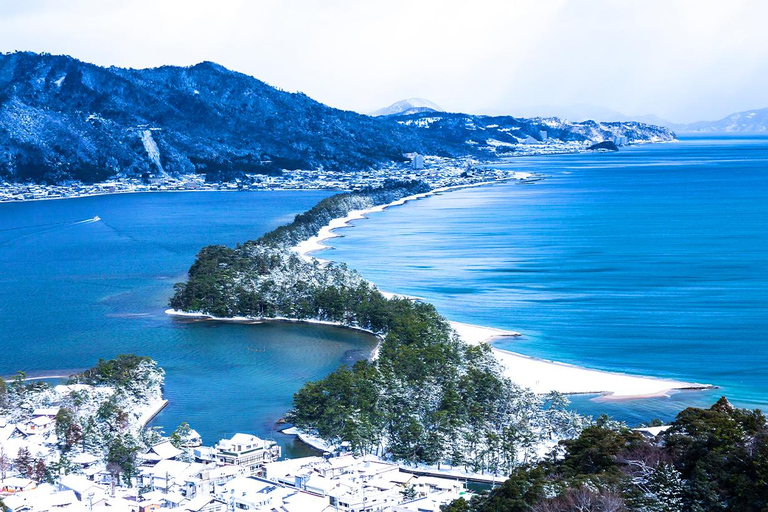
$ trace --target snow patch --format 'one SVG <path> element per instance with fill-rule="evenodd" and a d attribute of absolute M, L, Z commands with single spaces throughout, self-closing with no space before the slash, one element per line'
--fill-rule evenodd
<path fill-rule="evenodd" d="M 161 173 L 165 173 L 161 163 L 159 149 L 157 145 L 152 136 L 151 130 L 148 129 L 141 132 L 142 141 L 145 149 L 150 159 L 156 166 Z"/>

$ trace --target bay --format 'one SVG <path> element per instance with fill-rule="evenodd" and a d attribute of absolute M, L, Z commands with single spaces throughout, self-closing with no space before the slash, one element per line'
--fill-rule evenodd
<path fill-rule="evenodd" d="M 322 378 L 344 362 L 367 356 L 374 341 L 358 333 L 332 327 L 284 324 L 240 325 L 176 321 L 164 314 L 174 283 L 183 280 L 198 251 L 207 244 L 233 245 L 256 237 L 288 221 L 334 192 L 326 191 L 269 191 L 236 193 L 214 192 L 125 194 L 62 200 L 0 204 L 0 375 L 8 376 L 21 369 L 31 375 L 67 375 L 124 352 L 151 356 L 167 371 L 165 393 L 170 405 L 152 422 L 170 432 L 184 420 L 200 432 L 207 444 L 240 431 L 278 439 L 289 456 L 306 453 L 305 446 L 275 432 L 275 422 L 290 408 L 292 394 L 306 381 Z"/>

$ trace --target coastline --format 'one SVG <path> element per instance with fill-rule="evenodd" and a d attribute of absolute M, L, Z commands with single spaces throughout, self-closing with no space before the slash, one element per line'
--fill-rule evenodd
<path fill-rule="evenodd" d="M 218 317 L 202 313 L 186 312 L 173 309 L 166 309 L 165 314 L 173 318 L 184 319 L 195 321 L 208 321 L 228 323 L 246 324 L 279 323 L 300 323 L 314 325 L 319 325 L 343 328 L 360 332 L 376 337 L 377 343 L 368 359 L 371 361 L 377 360 L 381 342 L 384 340 L 380 335 L 370 330 L 359 327 L 346 325 L 339 322 L 335 322 L 315 319 L 300 319 L 284 317 Z"/>
<path fill-rule="evenodd" d="M 291 249 L 304 259 L 308 260 L 315 258 L 322 262 L 327 261 L 310 255 L 314 253 L 330 248 L 323 244 L 324 241 L 341 236 L 334 230 L 350 227 L 352 221 L 364 219 L 370 214 L 380 212 L 395 206 L 399 206 L 411 201 L 433 196 L 437 194 L 454 190 L 483 186 L 515 180 L 523 180 L 531 177 L 532 173 L 516 172 L 511 176 L 493 180 L 461 185 L 456 185 L 436 188 L 427 192 L 411 195 L 389 203 L 359 210 L 353 210 L 343 217 L 333 219 L 325 226 L 321 228 L 317 235 L 299 243 Z M 397 296 L 406 297 L 405 295 L 389 293 L 390 296 Z"/>
<path fill-rule="evenodd" d="M 666 396 L 677 390 L 692 390 L 711 389 L 716 386 L 669 379 L 593 369 L 571 364 L 538 358 L 494 347 L 493 342 L 503 338 L 522 336 L 516 332 L 451 321 L 450 324 L 463 340 L 470 345 L 490 344 L 494 354 L 505 369 L 504 375 L 514 382 L 539 394 L 547 393 L 554 390 L 566 394 L 599 394 L 598 400 L 618 400 L 648 398 Z"/>
<path fill-rule="evenodd" d="M 678 380 L 600 370 L 560 362 L 541 359 L 497 348 L 492 346 L 493 353 L 505 369 L 504 375 L 517 384 L 540 394 L 555 391 L 565 394 L 591 394 L 600 395 L 596 400 L 626 400 L 668 396 L 678 390 L 694 390 L 715 389 L 715 385 L 690 382 Z M 351 227 L 351 221 L 367 218 L 368 214 L 451 190 L 480 186 L 529 177 L 531 173 L 516 173 L 514 177 L 478 183 L 438 188 L 428 192 L 412 195 L 387 204 L 349 212 L 346 216 L 333 219 L 314 236 L 291 248 L 307 261 L 315 257 L 310 254 L 330 248 L 322 242 L 342 235 L 335 233 L 336 229 Z M 452 321 L 448 320 L 458 335 L 470 345 L 489 344 L 500 338 L 521 336 L 521 333 Z M 386 297 L 396 296 L 420 300 L 405 295 L 387 292 Z M 315 258 L 322 262 L 327 260 Z"/>
<path fill-rule="evenodd" d="M 16 204 L 46 201 L 81 199 L 94 197 L 113 196 L 132 194 L 154 194 L 179 193 L 227 192 L 225 193 L 242 192 L 293 192 L 303 190 L 319 190 L 342 191 L 342 189 L 324 188 L 265 188 L 263 189 L 250 189 L 246 190 L 226 189 L 179 189 L 157 190 L 122 190 L 110 192 L 102 192 L 79 195 L 55 197 L 46 197 L 17 200 L 0 200 L 0 205 L 5 204 Z"/>

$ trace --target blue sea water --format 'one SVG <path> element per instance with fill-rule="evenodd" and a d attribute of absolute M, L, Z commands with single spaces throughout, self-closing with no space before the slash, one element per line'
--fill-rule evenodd
<path fill-rule="evenodd" d="M 722 394 L 741 406 L 766 408 L 768 401 L 768 137 L 756 138 L 689 138 L 673 144 L 634 146 L 615 153 L 515 158 L 506 167 L 548 175 L 545 180 L 529 185 L 507 183 L 453 191 L 374 214 L 344 230 L 322 257 L 346 262 L 383 289 L 421 297 L 433 303 L 449 319 L 521 331 L 524 337 L 499 343 L 500 348 L 594 368 L 716 384 L 718 391 L 680 392 L 668 398 L 609 403 L 593 401 L 593 396 L 573 397 L 574 408 L 589 414 L 610 413 L 633 424 L 659 417 L 667 420 L 687 405 L 708 406 Z"/>
<path fill-rule="evenodd" d="M 685 406 L 710 404 L 723 392 L 738 405 L 764 408 L 768 400 L 768 268 L 768 139 L 686 139 L 679 143 L 631 147 L 616 153 L 517 158 L 507 164 L 514 169 L 546 173 L 547 179 L 532 185 L 500 184 L 456 191 L 393 208 L 356 223 L 323 256 L 347 262 L 384 289 L 425 297 L 450 319 L 522 331 L 525 336 L 499 345 L 522 353 L 603 369 L 713 383 L 722 387 L 714 392 L 680 392 L 668 398 L 614 403 L 594 402 L 590 396 L 573 398 L 574 407 L 589 414 L 609 413 L 633 423 L 657 417 L 668 419 Z M 319 379 L 344 362 L 368 353 L 374 342 L 358 333 L 329 327 L 298 325 L 237 325 L 175 322 L 163 313 L 174 282 L 181 280 L 201 246 L 213 243 L 230 245 L 260 236 L 333 192 L 292 192 L 137 194 L 0 205 L 0 376 L 24 370 L 37 375 L 69 373 L 120 353 L 131 352 L 153 356 L 167 371 L 165 394 L 171 403 L 153 423 L 169 430 L 186 420 L 210 443 L 239 431 L 277 438 L 290 456 L 306 453 L 300 444 L 274 432 L 276 422 L 290 406 L 291 396 L 305 381 Z M 99 215 L 100 222 L 80 222 Z"/>
<path fill-rule="evenodd" d="M 240 431 L 276 437 L 290 455 L 301 454 L 303 447 L 291 437 L 274 434 L 275 423 L 290 406 L 292 394 L 306 381 L 318 379 L 334 370 L 341 362 L 368 354 L 374 343 L 358 333 L 331 327 L 296 325 L 234 325 L 177 322 L 163 314 L 174 283 L 183 279 L 197 252 L 206 244 L 233 244 L 255 238 L 293 218 L 333 192 L 287 191 L 240 193 L 215 192 L 117 195 L 52 201 L 0 204 L 0 375 L 9 375 L 21 369 L 32 375 L 68 374 L 91 366 L 101 359 L 127 352 L 151 356 L 167 371 L 165 393 L 170 403 L 154 422 L 169 431 L 186 420 L 210 443 Z M 99 222 L 87 221 L 98 215 Z"/>

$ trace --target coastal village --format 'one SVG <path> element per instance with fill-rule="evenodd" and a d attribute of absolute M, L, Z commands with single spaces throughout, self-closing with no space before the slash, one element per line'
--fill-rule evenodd
<path fill-rule="evenodd" d="M 282 460 L 280 447 L 273 440 L 264 440 L 249 434 L 238 433 L 211 446 L 203 446 L 199 434 L 190 428 L 182 439 L 162 438 L 138 455 L 135 476 L 129 484 L 117 478 L 114 471 L 102 458 L 87 451 L 78 450 L 68 453 L 69 460 L 66 473 L 58 463 L 63 456 L 59 449 L 62 442 L 56 434 L 58 407 L 34 409 L 28 419 L 14 423 L 1 419 L 0 438 L 0 498 L 10 512 L 97 511 L 126 512 L 149 512 L 159 510 L 177 510 L 181 512 L 221 512 L 238 510 L 299 512 L 324 511 L 439 511 L 441 506 L 461 497 L 470 497 L 463 482 L 458 479 L 419 475 L 373 457 L 356 457 L 343 447 L 319 456 Z M 28 456 L 37 461 L 31 472 L 21 467 Z M 58 467 L 58 472 L 48 469 Z"/>
<path fill-rule="evenodd" d="M 96 367 L 54 384 L 19 373 L 13 380 L 0 380 L 0 503 L 11 512 L 107 512 L 150 512 L 158 510 L 176 510 L 180 512 L 271 511 L 401 511 L 420 510 L 439 511 L 439 507 L 469 493 L 464 486 L 468 475 L 432 475 L 429 469 L 404 467 L 372 456 L 355 456 L 346 443 L 333 448 L 311 438 L 301 437 L 317 449 L 318 456 L 283 460 L 280 446 L 274 441 L 242 432 L 207 446 L 196 431 L 184 423 L 167 437 L 158 428 L 146 426 L 168 404 L 161 394 L 165 372 L 147 357 L 119 356 L 115 360 L 101 361 Z M 287 434 L 302 434 L 288 429 Z"/>
<path fill-rule="evenodd" d="M 479 167 L 480 163 L 473 159 L 447 159 L 439 157 L 414 156 L 412 166 L 396 166 L 392 168 L 349 172 L 339 172 L 320 170 L 286 170 L 279 176 L 248 174 L 229 182 L 207 182 L 203 174 L 192 174 L 177 176 L 162 175 L 143 180 L 138 178 L 118 177 L 100 183 L 88 184 L 77 182 L 68 184 L 52 185 L 25 183 L 0 183 L 0 202 L 69 198 L 109 194 L 148 192 L 289 190 L 355 190 L 381 184 L 388 180 L 422 180 L 435 187 L 465 185 L 496 180 L 515 179 L 515 173 L 508 170 Z"/>
<path fill-rule="evenodd" d="M 146 192 L 193 191 L 306 190 L 356 190 L 380 185 L 388 180 L 421 180 L 436 188 L 451 186 L 460 186 L 500 180 L 519 179 L 523 173 L 496 167 L 471 157 L 453 158 L 407 154 L 408 164 L 394 164 L 376 169 L 367 169 L 343 172 L 322 169 L 304 170 L 284 170 L 278 175 L 246 174 L 241 178 L 225 182 L 207 182 L 204 174 L 190 174 L 174 176 L 163 173 L 143 179 L 118 175 L 109 180 L 91 184 L 76 182 L 54 185 L 31 183 L 0 182 L 0 202 L 69 198 L 109 194 Z M 552 139 L 541 142 L 532 139 L 528 143 L 515 145 L 516 156 L 575 153 L 585 151 L 592 142 L 564 142 Z M 627 140 L 617 139 L 617 144 L 625 144 Z"/>

